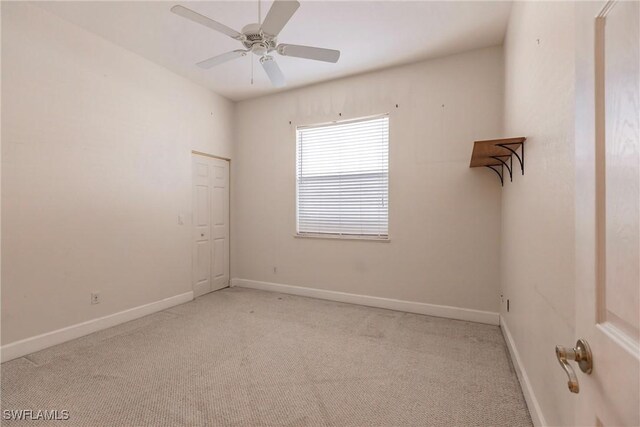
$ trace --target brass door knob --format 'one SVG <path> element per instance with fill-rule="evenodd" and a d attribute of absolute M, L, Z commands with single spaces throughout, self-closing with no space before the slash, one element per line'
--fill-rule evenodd
<path fill-rule="evenodd" d="M 561 366 L 568 376 L 569 377 L 568 386 L 569 390 L 574 393 L 579 393 L 579 384 L 575 373 L 572 367 L 568 362 L 570 360 L 577 362 L 579 367 L 584 373 L 589 374 L 592 372 L 593 364 L 592 354 L 588 343 L 583 339 L 579 339 L 574 348 L 569 349 L 562 346 L 556 346 L 556 356 Z"/>

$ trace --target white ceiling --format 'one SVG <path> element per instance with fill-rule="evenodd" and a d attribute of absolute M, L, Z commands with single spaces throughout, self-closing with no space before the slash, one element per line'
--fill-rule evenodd
<path fill-rule="evenodd" d="M 169 12 L 170 6 L 179 3 L 239 31 L 248 23 L 257 22 L 257 1 L 204 1 L 188 2 L 176 0 L 172 2 L 105 1 L 99 2 L 86 1 L 36 2 L 39 6 L 59 16 L 175 72 L 232 100 L 240 100 L 336 78 L 429 58 L 501 44 L 506 30 L 511 3 L 496 1 L 301 1 L 301 6 L 277 38 L 279 42 L 330 48 L 342 50 L 340 60 L 335 64 L 281 56 L 276 58 L 287 80 L 287 86 L 279 90 L 272 87 L 253 54 L 206 71 L 195 66 L 196 62 L 232 50 L 242 48 L 240 42 Z M 261 2 L 263 18 L 271 4 L 271 0 Z M 254 63 L 254 85 L 250 81 L 252 59 Z"/>

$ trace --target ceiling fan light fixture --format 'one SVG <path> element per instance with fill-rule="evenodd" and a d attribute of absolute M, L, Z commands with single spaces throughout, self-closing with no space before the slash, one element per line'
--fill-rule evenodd
<path fill-rule="evenodd" d="M 250 47 L 251 52 L 259 56 L 262 56 L 266 54 L 270 51 L 269 46 L 263 43 L 255 43 Z"/>

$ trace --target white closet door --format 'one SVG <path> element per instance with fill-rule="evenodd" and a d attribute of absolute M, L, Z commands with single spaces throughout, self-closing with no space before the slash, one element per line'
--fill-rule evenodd
<path fill-rule="evenodd" d="M 229 283 L 229 165 L 228 161 L 193 154 L 193 162 L 193 290 L 196 297 L 212 291 L 226 287 Z"/>

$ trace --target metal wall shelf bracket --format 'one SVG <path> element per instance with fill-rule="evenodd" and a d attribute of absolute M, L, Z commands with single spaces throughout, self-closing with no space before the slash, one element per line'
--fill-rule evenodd
<path fill-rule="evenodd" d="M 503 171 L 504 165 L 502 164 L 498 166 L 500 166 L 500 171 L 499 171 L 493 167 L 499 165 L 485 165 L 485 167 L 490 169 L 495 172 L 498 176 L 500 180 L 501 184 L 501 186 L 504 186 L 503 175 Z"/>
<path fill-rule="evenodd" d="M 512 156 L 510 155 L 508 156 L 492 156 L 493 159 L 500 161 L 503 166 L 507 168 L 510 177 L 510 181 L 513 181 L 512 172 Z M 502 157 L 509 157 L 509 165 L 504 159 L 503 161 Z"/>
<path fill-rule="evenodd" d="M 521 167 L 521 174 L 524 175 L 524 167 L 525 155 L 524 142 L 516 142 L 512 143 L 507 143 L 495 144 L 510 151 L 513 155 L 515 155 L 519 162 Z M 517 151 L 518 147 L 516 147 L 514 151 L 514 149 L 509 146 L 514 145 L 521 147 L 521 152 L 522 156 L 518 155 Z"/>

